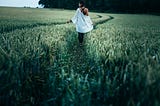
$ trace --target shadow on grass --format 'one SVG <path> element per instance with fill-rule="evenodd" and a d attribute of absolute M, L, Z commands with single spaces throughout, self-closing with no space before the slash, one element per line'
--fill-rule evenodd
<path fill-rule="evenodd" d="M 77 91 L 74 87 L 69 91 L 74 92 L 75 97 L 74 100 L 76 101 L 70 101 L 67 96 L 69 92 L 68 87 L 74 85 L 74 81 L 67 81 L 67 78 L 63 78 L 62 75 L 61 71 L 64 70 L 67 74 L 70 78 L 72 74 L 70 73 L 74 73 L 75 77 L 84 79 L 87 75 L 92 78 L 94 79 L 94 76 L 97 80 L 98 79 L 97 72 L 93 72 L 97 70 L 99 66 L 97 66 L 94 60 L 90 59 L 86 52 L 86 48 L 85 44 L 88 42 L 84 42 L 84 45 L 80 47 L 78 41 L 78 37 L 77 32 L 73 31 L 75 30 L 68 29 L 63 36 L 64 36 L 64 42 L 66 42 L 66 45 L 62 45 L 62 48 L 60 48 L 59 44 L 55 54 L 55 59 L 53 64 L 50 63 L 50 56 L 51 48 L 48 47 L 47 44 L 43 43 L 41 45 L 45 54 L 44 54 L 39 57 L 30 55 L 29 57 L 22 57 L 21 60 L 19 67 L 15 68 L 14 64 L 13 63 L 7 64 L 6 60 L 9 62 L 14 62 L 14 58 L 13 60 L 9 58 L 5 58 L 3 66 L 1 68 L 1 75 L 4 78 L 0 78 L 1 80 L 1 84 L 0 93 L 0 104 L 3 105 L 20 105 L 24 104 L 29 105 L 42 105 L 46 104 L 51 105 L 63 105 L 63 103 L 78 105 L 79 103 L 82 104 L 87 105 L 88 101 L 84 102 L 85 99 L 91 98 L 91 101 L 97 100 L 95 96 L 100 91 L 92 91 L 88 90 L 86 91 L 81 88 L 84 84 L 80 84 L 81 87 L 77 88 Z M 36 27 L 40 25 L 33 25 L 32 27 Z M 92 93 L 93 94 L 87 94 L 88 91 Z M 26 26 L 30 28 L 32 28 L 30 26 Z M 71 72 L 72 69 L 75 72 Z M 81 94 L 85 95 L 85 97 L 81 95 Z M 50 78 L 51 75 L 53 79 Z M 84 83 L 82 82 L 84 81 L 80 82 L 78 83 Z M 64 48 L 63 50 L 60 49 Z M 49 24 L 52 25 L 54 24 Z"/>
<path fill-rule="evenodd" d="M 129 77 L 126 77 L 126 81 L 124 83 L 125 68 L 128 63 L 128 60 L 122 58 L 111 60 L 106 61 L 104 57 L 101 57 L 98 63 L 94 58 L 90 58 L 89 54 L 87 53 L 87 49 L 86 44 L 88 43 L 84 36 L 84 45 L 80 48 L 78 41 L 78 34 L 73 30 L 69 29 L 65 32 L 63 39 L 66 45 L 62 45 L 61 48 L 57 48 L 55 55 L 55 59 L 53 63 L 50 63 L 51 58 L 50 57 L 50 52 L 52 52 L 52 48 L 48 47 L 44 42 L 42 46 L 45 53 L 40 58 L 34 57 L 29 56 L 29 59 L 24 57 L 22 63 L 21 63 L 23 67 L 17 69 L 13 66 L 7 70 L 12 72 L 11 75 L 2 75 L 6 78 L 2 81 L 5 86 L 4 89 L 0 88 L 0 94 L 2 95 L 0 98 L 2 105 L 20 105 L 24 104 L 29 105 L 80 105 L 91 105 L 95 106 L 100 105 L 123 105 L 121 106 L 127 105 L 127 103 L 132 97 L 134 102 L 136 99 L 136 94 L 140 93 L 140 89 L 133 90 L 131 85 L 131 81 Z M 15 81 L 11 81 L 19 74 L 19 75 Z M 19 85 L 19 82 L 17 80 L 19 80 L 22 85 Z M 31 63 L 30 59 L 35 61 Z M 87 36 L 93 36 L 91 35 L 84 35 Z M 41 71 L 38 71 L 40 67 Z M 17 100 L 19 102 L 13 102 Z M 7 90 L 3 90 L 7 88 Z M 107 21 L 107 20 L 102 23 Z"/>
<path fill-rule="evenodd" d="M 22 57 L 18 67 L 16 63 L 15 65 L 14 62 L 17 63 L 14 59 L 3 56 L 1 57 L 5 57 L 3 63 L 5 64 L 1 64 L 0 70 L 1 74 L 1 82 L 0 86 L 4 86 L 0 88 L 0 104 L 3 105 L 19 105 L 23 104 L 30 105 L 39 105 L 45 103 L 48 99 L 48 95 L 50 94 L 50 83 L 48 82 L 50 73 L 48 71 L 48 67 L 52 69 L 53 66 L 53 71 L 60 71 L 62 67 L 60 66 L 64 66 L 67 62 L 68 67 L 69 66 L 68 70 L 75 70 L 78 72 L 75 72 L 84 76 L 82 77 L 86 76 L 94 65 L 94 61 L 88 58 L 85 48 L 85 44 L 81 47 L 79 46 L 77 36 L 78 36 L 76 32 L 72 30 L 67 30 L 64 36 L 66 38 L 64 38 L 66 42 L 66 49 L 65 54 L 66 52 L 68 57 L 63 56 L 67 59 L 65 61 L 57 60 L 55 61 L 57 65 L 56 69 L 53 65 L 55 64 L 50 64 L 50 54 L 51 48 L 48 47 L 47 44 L 43 43 L 41 45 L 46 54 L 42 54 L 40 57 L 29 55 L 29 57 Z M 57 25 L 61 24 L 59 23 L 43 24 L 39 23 L 31 26 L 17 27 L 17 29 L 30 28 L 38 27 L 39 26 L 54 25 L 59 24 Z M 62 101 L 59 101 L 59 100 L 63 94 L 57 97 L 58 94 L 54 92 L 55 96 L 55 98 L 51 99 L 52 103 L 50 104 L 57 104 L 58 100 L 60 105 Z M 57 49 L 56 57 L 55 55 L 56 59 L 60 59 L 61 50 L 58 50 L 59 48 Z M 11 30 L 7 30 L 7 32 L 12 31 L 13 31 L 13 29 Z M 57 87 L 56 90 L 60 92 Z M 50 96 L 49 97 L 53 97 L 53 94 Z M 58 76 L 54 74 L 55 75 L 54 77 Z M 19 102 L 14 102 L 17 101 Z"/>
<path fill-rule="evenodd" d="M 126 66 L 129 62 L 128 60 L 119 58 L 119 59 L 112 60 L 106 61 L 102 56 L 100 60 L 100 61 L 97 62 L 94 58 L 90 58 L 89 54 L 87 54 L 86 46 L 87 42 L 87 41 L 84 36 L 84 42 L 83 46 L 79 46 L 78 37 L 78 33 L 72 30 L 67 30 L 65 35 L 66 46 L 66 50 L 65 52 L 68 56 L 65 63 L 67 64 L 68 68 L 66 68 L 67 73 L 70 74 L 72 69 L 75 79 L 78 77 L 83 79 L 84 80 L 85 80 L 88 85 L 84 85 L 82 80 L 79 88 L 73 87 L 71 86 L 73 86 L 75 82 L 71 80 L 67 86 L 66 84 L 60 95 L 53 100 L 51 99 L 50 103 L 56 105 L 61 105 L 65 104 L 70 105 L 68 104 L 77 105 L 91 105 L 95 106 L 100 105 L 126 105 L 130 98 L 126 98 L 129 97 L 135 93 L 139 93 L 139 89 L 132 92 L 131 90 L 127 90 L 127 87 L 131 86 L 130 85 L 130 78 L 128 77 L 125 79 L 128 80 L 124 83 L 123 77 L 125 73 L 125 70 L 124 72 Z M 80 87 L 82 87 L 86 87 L 86 91 L 82 88 Z M 75 99 L 71 100 L 73 95 L 74 95 Z M 87 34 L 86 34 L 85 36 L 92 36 Z M 62 54 L 60 50 L 58 54 Z M 72 92 L 73 94 L 69 94 L 67 93 Z M 67 95 L 71 95 L 71 97 L 69 96 L 65 96 Z M 64 65 L 60 65 L 58 66 L 62 66 Z M 118 91 L 117 87 L 119 87 Z M 95 81 L 95 83 L 92 82 Z M 58 63 L 61 64 L 63 63 Z M 108 85 L 106 84 L 109 83 Z M 69 91 L 67 90 L 70 89 Z M 55 97 L 50 97 L 53 98 Z"/>

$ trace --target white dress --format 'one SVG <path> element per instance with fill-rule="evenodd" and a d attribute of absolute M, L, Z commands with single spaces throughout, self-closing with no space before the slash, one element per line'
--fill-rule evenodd
<path fill-rule="evenodd" d="M 74 16 L 73 18 L 72 16 L 72 20 L 71 18 L 72 22 L 76 25 L 76 31 L 81 33 L 85 33 L 89 32 L 93 29 L 93 25 L 91 24 L 93 24 L 89 16 L 84 15 L 81 11 L 80 8 L 78 8 Z"/>

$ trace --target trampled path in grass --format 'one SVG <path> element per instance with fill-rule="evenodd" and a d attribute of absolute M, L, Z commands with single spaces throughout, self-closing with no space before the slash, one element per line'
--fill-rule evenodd
<path fill-rule="evenodd" d="M 87 50 L 86 45 L 87 45 L 86 36 L 92 36 L 90 32 L 84 35 L 84 41 L 82 46 L 79 45 L 78 37 L 78 33 L 76 31 L 76 34 L 74 30 L 74 33 L 72 29 L 72 31 L 68 29 L 69 31 L 69 33 L 73 34 L 71 35 L 67 35 L 65 39 L 66 39 L 72 39 L 67 37 L 72 37 L 73 40 L 69 42 L 67 42 L 67 40 L 66 41 L 67 43 L 67 52 L 69 57 L 68 57 L 67 61 L 70 61 L 70 66 L 74 67 L 73 68 L 73 70 L 79 70 L 78 74 L 79 73 L 89 73 L 87 72 L 86 71 L 87 65 L 94 64 L 94 60 L 91 60 L 86 52 L 86 48 Z M 99 20 L 99 21 L 94 23 L 94 27 L 93 31 L 94 30 L 98 29 L 98 25 L 105 23 L 113 19 L 114 19 L 114 17 L 107 15 L 96 15 L 100 17 L 98 18 L 103 20 Z"/>

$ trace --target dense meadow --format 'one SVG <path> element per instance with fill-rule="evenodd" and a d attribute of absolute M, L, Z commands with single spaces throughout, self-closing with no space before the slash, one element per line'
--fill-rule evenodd
<path fill-rule="evenodd" d="M 16 8 L 0 7 L 0 105 L 13 106 L 23 105 L 26 106 L 34 105 L 41 106 L 56 106 L 60 105 L 65 106 L 102 106 L 106 105 L 111 106 L 160 106 L 160 34 L 160 16 L 136 14 L 112 14 L 91 12 L 90 16 L 94 24 L 94 30 L 86 34 L 84 38 L 84 43 L 82 47 L 78 45 L 77 33 L 73 24 L 65 24 L 74 15 L 75 11 L 71 10 L 49 9 Z"/>

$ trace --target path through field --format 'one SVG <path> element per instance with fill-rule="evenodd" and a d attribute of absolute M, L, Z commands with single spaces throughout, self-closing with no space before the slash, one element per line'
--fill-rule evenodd
<path fill-rule="evenodd" d="M 78 73 L 89 73 L 85 71 L 86 69 L 84 68 L 88 67 L 86 66 L 90 64 L 94 64 L 93 62 L 95 61 L 91 60 L 90 59 L 87 53 L 86 52 L 86 44 L 87 46 L 86 36 L 91 36 L 90 33 L 85 34 L 84 37 L 84 41 L 82 46 L 79 45 L 78 37 L 78 33 L 75 33 L 75 30 L 73 33 L 73 30 L 69 30 L 68 28 L 69 32 L 68 34 L 67 32 L 68 36 L 67 34 L 66 39 L 70 39 L 69 37 L 71 37 L 73 41 L 67 42 L 67 52 L 69 56 L 69 58 L 67 58 L 71 61 L 68 61 L 72 64 L 70 64 L 73 68 L 73 70 L 78 70 L 77 74 Z M 99 18 L 102 18 L 103 17 L 104 19 L 94 24 L 94 28 L 95 28 L 97 29 L 99 24 L 102 24 L 113 19 L 113 17 L 109 16 L 105 15 L 107 16 L 101 16 L 99 14 Z M 71 34 L 73 35 L 68 35 Z M 94 30 L 96 29 L 94 29 L 92 29 Z M 65 40 L 67 41 L 69 40 Z"/>

